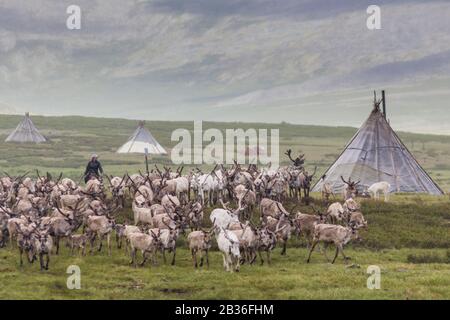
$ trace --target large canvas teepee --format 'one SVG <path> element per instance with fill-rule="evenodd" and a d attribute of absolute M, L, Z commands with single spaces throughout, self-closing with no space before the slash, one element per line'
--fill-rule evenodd
<path fill-rule="evenodd" d="M 141 121 L 138 127 L 133 134 L 124 145 L 121 146 L 117 151 L 117 153 L 145 153 L 145 149 L 147 149 L 149 154 L 168 154 L 165 150 L 156 140 L 152 135 L 144 126 L 144 122 Z"/>
<path fill-rule="evenodd" d="M 369 117 L 347 145 L 342 153 L 332 166 L 327 170 L 325 174 L 314 187 L 313 191 L 319 192 L 325 182 L 331 185 L 335 193 L 341 192 L 345 186 L 341 179 L 342 175 L 346 181 L 349 177 L 354 181 L 360 181 L 360 188 L 366 188 L 377 182 L 386 181 L 392 186 L 390 192 L 403 192 L 426 193 L 437 195 L 444 193 L 419 164 L 390 126 L 380 109 L 380 102 L 374 102 L 374 108 Z"/>
<path fill-rule="evenodd" d="M 24 118 L 18 125 L 14 131 L 6 138 L 5 142 L 16 142 L 25 143 L 29 142 L 34 143 L 40 143 L 48 141 L 42 134 L 40 134 L 38 130 L 34 125 L 28 113 L 26 113 Z"/>

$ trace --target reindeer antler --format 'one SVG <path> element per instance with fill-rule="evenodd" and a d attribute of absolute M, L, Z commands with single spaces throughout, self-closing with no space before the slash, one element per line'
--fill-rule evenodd
<path fill-rule="evenodd" d="M 351 183 L 346 181 L 345 180 L 342 175 L 340 177 L 343 182 L 348 185 Z M 349 180 L 350 182 L 350 177 Z"/>

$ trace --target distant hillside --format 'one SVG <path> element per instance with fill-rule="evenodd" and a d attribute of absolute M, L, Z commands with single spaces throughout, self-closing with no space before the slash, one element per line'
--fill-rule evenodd
<path fill-rule="evenodd" d="M 0 115 L 0 160 L 1 170 L 14 174 L 37 169 L 57 173 L 61 171 L 70 176 L 76 178 L 80 176 L 91 152 L 98 153 L 107 172 L 113 174 L 136 171 L 143 168 L 143 157 L 139 155 L 119 155 L 115 153 L 118 147 L 125 142 L 135 129 L 138 121 L 119 119 L 83 117 L 77 116 L 55 117 L 32 116 L 32 120 L 41 132 L 51 140 L 49 144 L 33 145 L 8 144 L 3 142 L 9 132 L 14 129 L 23 116 L 17 115 Z M 286 123 L 272 124 L 235 122 L 231 123 L 203 122 L 203 129 L 214 128 L 221 130 L 229 128 L 256 128 L 278 128 L 280 132 L 280 154 L 282 164 L 288 164 L 283 154 L 286 149 L 291 148 L 294 153 L 301 151 L 306 154 L 308 168 L 318 165 L 319 173 L 324 171 L 336 158 L 357 129 L 349 127 L 329 127 L 302 125 L 294 125 Z M 418 160 L 445 190 L 450 189 L 450 136 L 429 135 L 399 132 L 399 135 Z M 170 150 L 177 142 L 170 141 L 172 131 L 178 128 L 193 129 L 193 122 L 147 121 L 146 126 L 165 148 Z M 171 164 L 168 156 L 151 157 L 151 163 Z"/>

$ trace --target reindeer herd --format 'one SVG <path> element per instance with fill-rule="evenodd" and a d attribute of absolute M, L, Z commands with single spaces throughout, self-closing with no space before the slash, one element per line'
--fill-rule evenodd
<path fill-rule="evenodd" d="M 344 202 L 329 203 L 332 195 L 330 186 L 325 185 L 322 193 L 325 209 L 318 209 L 310 204 L 309 192 L 316 168 L 312 174 L 296 166 L 290 166 L 274 169 L 252 165 L 244 169 L 237 163 L 227 168 L 220 164 L 207 174 L 196 168 L 183 176 L 183 167 L 175 171 L 165 167 L 161 171 L 157 166 L 149 173 L 125 174 L 120 177 L 106 176 L 91 179 L 83 186 L 70 179 L 47 174 L 43 177 L 37 171 L 34 179 L 27 174 L 13 178 L 7 174 L 0 178 L 0 247 L 18 248 L 20 267 L 23 263 L 23 256 L 30 263 L 39 259 L 41 271 L 49 268 L 50 257 L 60 254 L 60 241 L 70 248 L 70 254 L 86 255 L 88 246 L 90 254 L 101 251 L 105 241 L 107 253 L 111 256 L 113 234 L 115 238 L 116 247 L 130 257 L 130 264 L 136 267 L 138 263 L 138 253 L 142 254 L 141 267 L 149 260 L 155 265 L 160 256 L 166 264 L 166 255 L 171 254 L 170 264 L 175 265 L 178 237 L 185 237 L 195 268 L 209 265 L 208 253 L 215 240 L 223 258 L 223 265 L 226 271 L 239 271 L 241 263 L 254 264 L 259 257 L 260 263 L 271 263 L 271 253 L 277 245 L 281 247 L 281 254 L 286 255 L 288 241 L 293 236 L 305 238 L 309 249 L 308 263 L 316 246 L 320 241 L 325 244 L 322 250 L 328 260 L 325 248 L 331 243 L 336 246 L 335 261 L 340 251 L 347 260 L 342 248 L 350 241 L 359 239 L 358 230 L 368 227 L 356 198 L 356 182 L 342 180 L 347 184 Z M 300 201 L 306 202 L 311 212 L 305 213 L 295 210 Z M 124 210 L 131 203 L 132 217 Z M 282 203 L 296 205 L 289 211 Z"/>

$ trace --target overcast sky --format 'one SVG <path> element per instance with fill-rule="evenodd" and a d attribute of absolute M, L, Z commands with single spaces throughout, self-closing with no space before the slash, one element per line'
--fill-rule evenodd
<path fill-rule="evenodd" d="M 58 115 L 69 114 L 166 120 L 199 119 L 210 120 L 276 122 L 358 126 L 369 113 L 373 89 L 387 89 L 391 123 L 398 129 L 421 132 L 450 133 L 450 1 L 391 0 L 375 1 L 353 0 L 73 0 L 0 0 L 0 112 L 11 113 L 29 111 L 35 114 Z M 67 30 L 66 25 L 66 8 L 72 4 L 80 5 L 82 12 L 82 30 Z M 368 4 L 378 4 L 381 8 L 382 30 L 370 31 L 366 26 Z"/>

